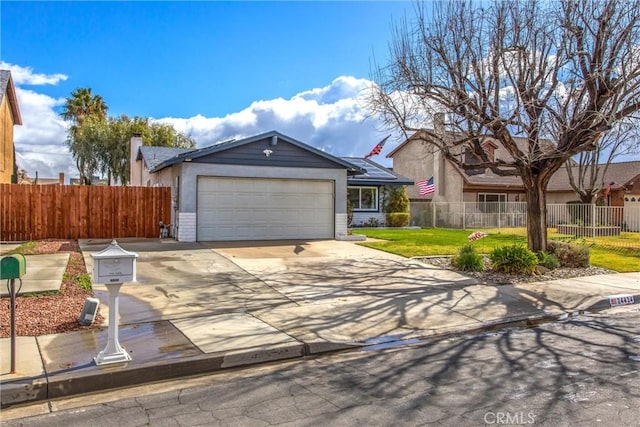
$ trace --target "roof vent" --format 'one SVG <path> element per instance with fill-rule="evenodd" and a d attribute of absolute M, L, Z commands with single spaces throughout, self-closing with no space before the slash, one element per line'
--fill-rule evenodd
<path fill-rule="evenodd" d="M 275 135 L 271 137 L 271 140 L 269 144 L 271 146 L 276 146 L 277 144 L 278 139 L 277 135 Z"/>

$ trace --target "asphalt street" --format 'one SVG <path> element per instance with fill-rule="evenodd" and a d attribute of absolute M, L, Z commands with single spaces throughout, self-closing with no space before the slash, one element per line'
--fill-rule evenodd
<path fill-rule="evenodd" d="M 401 347 L 385 349 L 383 344 L 367 349 L 263 366 L 43 403 L 29 407 L 11 408 L 2 412 L 3 425 L 10 426 L 191 426 L 250 426 L 283 425 L 289 426 L 424 425 L 462 426 L 501 425 L 574 426 L 637 426 L 640 413 L 640 313 L 637 308 L 580 316 L 527 329 L 510 329 L 473 336 L 465 336 Z M 44 414 L 19 418 L 30 412 Z"/>

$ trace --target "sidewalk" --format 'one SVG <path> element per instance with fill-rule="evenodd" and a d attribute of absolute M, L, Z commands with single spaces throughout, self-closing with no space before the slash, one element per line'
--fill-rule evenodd
<path fill-rule="evenodd" d="M 17 343 L 17 374 L 9 374 L 10 339 L 0 339 L 0 373 L 2 406 L 53 398 L 214 371 L 227 368 L 301 357 L 342 349 L 415 343 L 452 334 L 468 333 L 514 324 L 557 319 L 572 313 L 607 308 L 615 304 L 640 303 L 640 273 L 617 274 L 516 285 L 482 285 L 464 276 L 345 242 L 315 243 L 291 246 L 240 248 L 225 248 L 212 245 L 141 241 L 120 243 L 126 249 L 138 252 L 138 284 L 125 284 L 121 290 L 119 342 L 133 358 L 129 363 L 96 366 L 93 359 L 106 345 L 107 329 L 34 337 L 19 337 Z M 102 249 L 106 241 L 84 241 L 81 245 L 90 272 L 90 253 Z M 102 301 L 101 310 L 106 319 L 105 287 L 96 286 L 96 294 Z M 610 299 L 617 295 L 627 295 L 625 299 Z"/>

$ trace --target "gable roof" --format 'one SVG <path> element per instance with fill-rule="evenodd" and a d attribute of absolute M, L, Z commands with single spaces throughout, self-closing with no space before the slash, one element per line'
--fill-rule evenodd
<path fill-rule="evenodd" d="M 232 149 L 258 141 L 270 138 L 277 140 L 282 140 L 297 147 L 316 155 L 347 169 L 348 176 L 363 172 L 360 168 L 344 160 L 324 152 L 276 131 L 271 131 L 265 133 L 237 140 L 231 140 L 216 144 L 211 146 L 185 152 L 178 154 L 159 163 L 153 168 L 149 168 L 150 172 L 157 172 L 165 168 L 175 164 L 200 158 Z"/>
<path fill-rule="evenodd" d="M 363 173 L 351 176 L 347 178 L 348 185 L 412 185 L 415 183 L 410 179 L 405 177 L 368 159 L 363 158 L 343 157 L 342 159 L 357 166 L 365 172 Z"/>
<path fill-rule="evenodd" d="M 640 175 L 640 161 L 627 161 L 629 162 L 610 163 L 603 177 L 601 176 L 605 166 L 604 164 L 598 165 L 598 172 L 601 177 L 596 184 L 608 184 L 613 182 L 611 189 L 619 189 L 630 185 L 635 178 Z M 571 188 L 566 167 L 562 167 L 552 177 L 548 186 L 548 191 L 561 191 Z M 573 166 L 575 170 L 578 166 Z"/>
<path fill-rule="evenodd" d="M 6 94 L 9 105 L 13 118 L 14 124 L 17 125 L 22 125 L 22 121 L 18 105 L 15 89 L 11 75 L 11 72 L 8 70 L 0 70 L 0 104 L 3 98 Z"/>
<path fill-rule="evenodd" d="M 424 141 L 428 142 L 430 136 L 423 137 L 424 132 L 420 131 L 417 131 L 386 155 L 387 158 L 393 158 L 394 155 L 413 141 Z M 498 141 L 493 137 L 488 135 L 479 137 L 483 138 L 480 145 L 489 145 L 495 149 L 500 149 L 502 146 L 493 141 Z M 520 150 L 527 152 L 528 139 L 524 137 L 512 136 L 513 140 Z M 540 145 L 544 148 L 550 148 L 554 145 L 551 140 L 542 138 L 544 139 L 540 139 Z M 448 137 L 452 140 L 455 135 L 464 135 L 459 132 L 445 132 L 444 136 Z"/>
<path fill-rule="evenodd" d="M 607 169 L 606 174 L 600 178 L 598 184 L 606 184 L 613 182 L 611 188 L 615 190 L 630 186 L 634 180 L 640 177 L 640 161 L 628 161 L 630 162 L 611 163 Z M 495 174 L 489 170 L 482 174 L 474 175 L 469 176 L 454 163 L 449 163 L 458 171 L 465 181 L 466 185 L 516 189 L 524 187 L 520 176 L 500 176 Z M 568 174 L 564 165 L 552 176 L 547 187 L 547 191 L 553 192 L 574 191 L 570 184 Z M 606 165 L 602 164 L 597 166 L 602 171 Z M 577 164 L 572 166 L 576 171 L 573 173 L 577 173 Z"/>

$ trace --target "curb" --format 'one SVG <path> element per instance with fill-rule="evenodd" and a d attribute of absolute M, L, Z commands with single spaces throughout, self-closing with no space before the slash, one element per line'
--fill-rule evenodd
<path fill-rule="evenodd" d="M 66 371 L 38 376 L 21 378 L 11 381 L 2 382 L 0 392 L 0 409 L 21 403 L 28 403 L 109 389 L 113 389 L 200 374 L 210 373 L 231 368 L 254 365 L 304 357 L 305 352 L 303 343 L 297 343 L 280 346 L 268 346 L 221 354 L 204 354 L 174 359 L 166 363 L 150 362 L 107 365 L 89 371 L 72 373 Z"/>
<path fill-rule="evenodd" d="M 587 308 L 586 311 L 596 311 L 603 310 L 611 308 L 628 306 L 633 305 L 640 305 L 640 294 L 630 295 L 632 294 L 620 294 L 618 295 L 613 295 L 604 297 L 603 299 Z"/>

